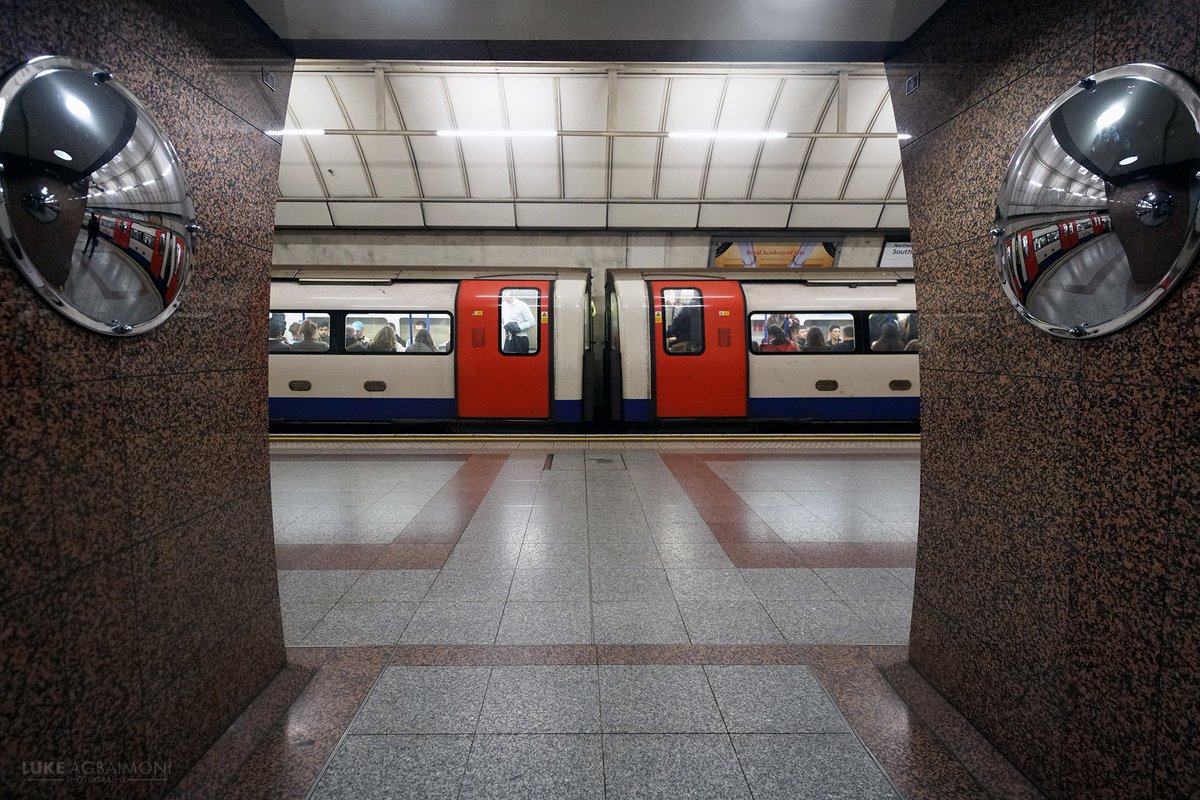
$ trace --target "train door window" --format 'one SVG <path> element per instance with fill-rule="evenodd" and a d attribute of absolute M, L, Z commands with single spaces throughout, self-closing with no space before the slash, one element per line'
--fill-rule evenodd
<path fill-rule="evenodd" d="M 268 348 L 270 352 L 299 352 L 314 353 L 327 352 L 330 348 L 330 314 L 325 312 L 289 311 L 272 311 L 269 316 L 268 331 Z"/>
<path fill-rule="evenodd" d="M 812 311 L 779 311 L 751 314 L 750 319 L 750 335 L 751 351 L 760 354 L 800 353 L 809 354 L 851 352 L 855 350 L 855 336 L 854 317 L 851 313 Z"/>
<path fill-rule="evenodd" d="M 499 338 L 502 352 L 509 355 L 532 355 L 537 353 L 540 345 L 538 334 L 539 328 L 535 314 L 540 307 L 540 293 L 537 288 L 503 288 L 500 293 L 500 325 Z"/>
<path fill-rule="evenodd" d="M 918 325 L 918 312 L 878 312 L 869 314 L 870 350 L 874 352 L 919 352 Z"/>
<path fill-rule="evenodd" d="M 348 313 L 346 317 L 344 347 L 346 353 L 361 354 L 403 353 L 413 355 L 431 354 L 435 355 L 449 353 L 452 349 L 452 334 L 451 315 L 444 311 L 406 311 L 402 312 L 366 312 Z"/>
<path fill-rule="evenodd" d="M 664 334 L 663 340 L 665 351 L 669 354 L 686 354 L 695 355 L 704 352 L 703 296 L 698 288 L 663 288 L 662 299 Z"/>

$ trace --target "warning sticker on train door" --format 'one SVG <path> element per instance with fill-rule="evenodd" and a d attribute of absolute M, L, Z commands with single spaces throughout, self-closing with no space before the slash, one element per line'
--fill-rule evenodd
<path fill-rule="evenodd" d="M 731 311 L 727 310 L 719 310 L 718 315 L 722 317 L 726 317 L 730 316 Z"/>
<path fill-rule="evenodd" d="M 548 323 L 548 318 L 549 316 L 548 311 L 540 311 L 540 320 L 542 324 Z"/>
<path fill-rule="evenodd" d="M 484 313 L 483 310 L 474 310 L 473 312 L 473 316 L 483 316 Z"/>
<path fill-rule="evenodd" d="M 662 324 L 663 320 L 663 315 L 661 311 L 655 311 L 654 320 L 655 324 Z"/>

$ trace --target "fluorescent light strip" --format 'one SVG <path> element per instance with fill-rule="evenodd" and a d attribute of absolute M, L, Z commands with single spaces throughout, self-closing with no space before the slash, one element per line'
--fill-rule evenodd
<path fill-rule="evenodd" d="M 279 130 L 265 131 L 268 136 L 296 135 L 317 136 L 321 136 L 325 134 L 324 129 L 283 129 Z"/>
<path fill-rule="evenodd" d="M 782 139 L 787 137 L 787 133 L 778 131 L 669 131 L 667 134 L 668 138 L 699 139 L 740 139 L 751 140 Z"/>
<path fill-rule="evenodd" d="M 436 135 L 440 137 L 475 138 L 546 138 L 558 136 L 559 132 L 555 130 L 496 130 L 492 131 L 482 130 L 446 130 L 436 130 Z"/>

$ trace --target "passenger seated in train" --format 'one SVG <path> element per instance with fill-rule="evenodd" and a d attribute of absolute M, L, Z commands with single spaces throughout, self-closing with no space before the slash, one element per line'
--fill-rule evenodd
<path fill-rule="evenodd" d="M 318 340 L 318 325 L 310 319 L 306 319 L 299 326 L 299 332 L 300 340 L 293 343 L 291 347 L 292 351 L 315 352 L 323 352 L 329 350 L 329 345 Z"/>
<path fill-rule="evenodd" d="M 405 352 L 421 353 L 432 352 L 437 352 L 438 348 L 436 347 L 428 330 L 421 328 L 414 333 L 412 342 Z"/>
<path fill-rule="evenodd" d="M 814 325 L 807 329 L 806 340 L 806 351 L 827 351 L 829 348 L 826 342 L 824 331 L 819 327 Z"/>
<path fill-rule="evenodd" d="M 365 339 L 363 332 L 363 327 L 361 322 L 356 322 L 346 327 L 345 334 L 345 350 L 348 352 L 356 352 L 368 349 L 368 343 Z"/>
<path fill-rule="evenodd" d="M 799 348 L 787 337 L 782 328 L 777 325 L 771 325 L 768 329 L 768 341 L 760 347 L 760 352 L 797 352 Z"/>
<path fill-rule="evenodd" d="M 282 315 L 271 316 L 269 321 L 268 334 L 268 352 L 289 352 L 292 348 L 284 338 L 287 328 L 286 321 Z"/>
<path fill-rule="evenodd" d="M 873 352 L 900 352 L 904 351 L 905 344 L 900 335 L 899 330 L 899 326 L 894 321 L 888 321 L 882 325 L 880 337 L 870 345 Z"/>
<path fill-rule="evenodd" d="M 300 330 L 301 324 L 298 320 L 297 322 L 292 322 L 288 329 L 288 342 L 293 344 L 301 340 Z"/>
<path fill-rule="evenodd" d="M 376 333 L 371 342 L 368 349 L 373 352 L 395 352 L 397 347 L 396 338 L 396 331 L 391 324 L 384 324 Z"/>

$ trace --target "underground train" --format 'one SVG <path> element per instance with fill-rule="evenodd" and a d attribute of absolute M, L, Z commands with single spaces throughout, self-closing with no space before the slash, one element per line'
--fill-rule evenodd
<path fill-rule="evenodd" d="M 919 418 L 918 333 L 912 273 L 877 270 L 815 274 L 783 273 L 732 274 L 715 271 L 612 270 L 606 274 L 606 313 L 600 325 L 591 298 L 591 273 L 580 268 L 548 271 L 413 271 L 358 276 L 296 272 L 273 279 L 268 327 L 270 415 L 274 431 L 353 425 L 462 424 L 469 427 L 514 421 L 577 430 L 730 423 L 900 423 L 915 426 Z"/>
<path fill-rule="evenodd" d="M 104 213 L 98 213 L 101 238 L 105 239 L 140 266 L 151 278 L 166 306 L 173 302 L 178 291 L 182 271 L 179 267 L 184 261 L 186 244 L 182 238 L 170 230 L 148 222 Z M 86 230 L 90 215 L 85 215 L 81 226 Z"/>
<path fill-rule="evenodd" d="M 1025 300 L 1038 277 L 1063 256 L 1081 244 L 1112 230 L 1111 217 L 1106 213 L 1096 213 L 1081 217 L 1060 220 L 1022 230 L 1006 241 L 1004 258 L 1011 264 L 1015 264 L 1017 268 L 1008 270 L 1017 298 Z"/>

